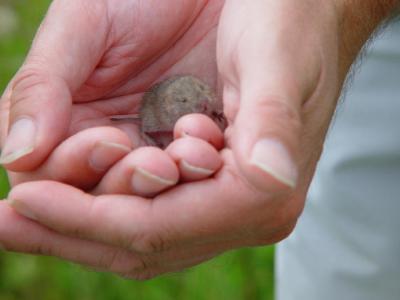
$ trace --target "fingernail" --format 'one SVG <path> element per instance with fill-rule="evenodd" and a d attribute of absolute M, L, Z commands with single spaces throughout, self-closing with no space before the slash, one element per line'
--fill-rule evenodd
<path fill-rule="evenodd" d="M 105 171 L 110 167 L 116 162 L 127 154 L 131 152 L 130 148 L 124 145 L 116 143 L 102 141 L 97 143 L 96 143 L 89 157 L 89 163 L 91 167 L 95 170 L 100 171 Z"/>
<path fill-rule="evenodd" d="M 36 128 L 35 124 L 33 120 L 28 118 L 23 118 L 15 122 L 11 127 L 5 143 L 5 145 L 0 157 L 0 164 L 9 164 L 16 161 L 21 158 L 33 152 L 35 145 L 36 132 Z"/>
<path fill-rule="evenodd" d="M 276 140 L 270 139 L 262 139 L 256 143 L 252 151 L 250 163 L 258 167 L 258 168 L 272 176 L 279 181 L 293 188 L 295 188 L 297 181 L 298 175 L 297 168 L 291 156 L 285 146 Z"/>
<path fill-rule="evenodd" d="M 26 204 L 20 201 L 13 199 L 6 199 L 5 202 L 13 208 L 17 213 L 26 217 L 29 219 L 36 221 L 38 220 L 36 216 Z"/>
<path fill-rule="evenodd" d="M 198 174 L 203 176 L 209 176 L 211 175 L 216 171 L 208 169 L 194 166 L 190 164 L 186 161 L 185 160 L 181 160 L 180 163 L 180 165 L 183 171 L 186 172 Z"/>
<path fill-rule="evenodd" d="M 134 173 L 132 177 L 132 184 L 133 190 L 141 193 L 148 194 L 152 194 L 163 190 L 167 188 L 176 184 L 176 181 L 162 178 L 147 171 L 141 168 L 136 168 Z"/>

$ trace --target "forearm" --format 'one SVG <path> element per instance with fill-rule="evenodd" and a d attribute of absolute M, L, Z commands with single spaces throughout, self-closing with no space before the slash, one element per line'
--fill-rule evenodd
<path fill-rule="evenodd" d="M 400 0 L 333 0 L 335 3 L 337 8 L 339 19 L 340 50 L 344 69 L 345 72 L 357 56 L 359 52 L 374 32 L 387 18 L 396 13 L 396 11 L 400 6 Z"/>

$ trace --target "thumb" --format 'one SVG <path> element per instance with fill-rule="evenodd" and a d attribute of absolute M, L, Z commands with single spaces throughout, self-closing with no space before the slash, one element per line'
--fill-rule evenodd
<path fill-rule="evenodd" d="M 90 10 L 87 6 L 90 1 L 68 1 L 61 0 L 53 2 L 44 21 L 39 30 L 25 62 L 8 86 L 2 98 L 1 104 L 0 135 L 0 145 L 2 149 L 0 161 L 6 168 L 12 171 L 29 171 L 34 169 L 42 163 L 49 154 L 66 136 L 70 123 L 72 104 L 72 95 L 85 81 L 95 67 L 102 55 L 107 33 L 105 8 L 103 4 L 90 3 Z"/>
<path fill-rule="evenodd" d="M 288 191 L 296 187 L 299 174 L 299 166 L 302 136 L 303 132 L 303 111 L 305 100 L 311 97 L 317 86 L 319 77 L 317 71 L 309 72 L 310 76 L 299 76 L 301 68 L 294 63 L 280 59 L 270 60 L 262 65 L 260 58 L 257 63 L 247 57 L 245 63 L 241 64 L 236 83 L 237 88 L 225 88 L 229 91 L 238 91 L 234 98 L 239 99 L 239 107 L 233 125 L 231 139 L 231 146 L 240 169 L 250 183 L 258 189 L 270 191 Z M 233 97 L 228 93 L 228 97 Z"/>
<path fill-rule="evenodd" d="M 277 72 L 271 72 L 270 76 L 265 71 L 264 74 L 245 75 L 240 78 L 240 106 L 233 127 L 233 132 L 231 142 L 233 151 L 241 170 L 249 182 L 258 189 L 265 190 L 277 190 L 288 191 L 296 187 L 299 172 L 298 165 L 302 124 L 301 107 L 303 96 L 296 87 L 296 83 L 291 84 L 288 74 L 280 76 Z"/>
<path fill-rule="evenodd" d="M 309 139 L 313 135 L 305 131 L 305 124 L 310 125 L 311 115 L 314 119 L 316 107 L 310 105 L 320 92 L 325 76 L 332 71 L 322 68 L 322 62 L 326 60 L 321 44 L 320 36 L 315 24 L 306 22 L 308 5 L 300 5 L 302 9 L 294 9 L 291 1 L 226 1 L 219 28 L 217 48 L 217 60 L 220 74 L 224 83 L 224 112 L 234 121 L 229 132 L 229 142 L 241 172 L 251 185 L 260 190 L 279 192 L 289 192 L 297 186 L 297 181 L 303 180 L 303 170 L 299 168 L 309 158 L 305 156 L 307 150 L 302 149 L 303 137 Z M 325 122 L 315 122 L 316 126 L 325 126 Z M 331 104 L 319 103 L 318 107 Z M 306 145 L 312 144 L 308 140 Z M 321 120 L 325 117 L 321 114 Z"/>

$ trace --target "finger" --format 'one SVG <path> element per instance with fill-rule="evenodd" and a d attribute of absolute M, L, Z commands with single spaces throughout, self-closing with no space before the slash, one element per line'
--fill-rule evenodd
<path fill-rule="evenodd" d="M 221 150 L 224 145 L 224 138 L 223 134 L 217 124 L 204 114 L 190 114 L 184 116 L 179 119 L 175 125 L 174 130 L 174 138 L 176 139 L 187 135 L 201 139 L 209 143 L 214 146 L 217 150 Z"/>
<path fill-rule="evenodd" d="M 128 268 L 132 271 L 143 269 L 142 262 L 133 253 L 98 243 L 66 236 L 62 235 L 18 214 L 3 201 L 0 204 L 0 246 L 3 250 L 41 255 L 49 255 L 54 256 L 97 269 L 120 273 L 127 272 Z"/>
<path fill-rule="evenodd" d="M 55 182 L 42 181 L 40 182 L 31 182 L 22 184 L 15 187 L 10 192 L 7 202 L 10 205 L 19 213 L 60 233 L 77 237 L 77 236 L 106 243 L 112 245 L 121 246 L 130 250 L 136 250 L 130 247 L 131 242 L 130 237 L 131 229 L 141 233 L 150 223 L 148 219 L 151 208 L 151 202 L 146 199 L 133 196 L 109 196 L 105 195 L 96 197 L 85 193 L 68 185 Z M 38 211 L 43 207 L 46 206 L 45 212 Z M 45 190 L 46 193 L 39 192 Z M 47 200 L 51 200 L 46 205 Z"/>
<path fill-rule="evenodd" d="M 18 173 L 12 176 L 12 184 L 15 185 L 24 182 L 42 180 L 52 180 L 67 183 L 86 190 L 93 187 L 98 183 L 109 168 L 129 153 L 131 152 L 131 145 L 130 138 L 122 131 L 112 127 L 97 127 L 82 131 L 70 137 L 56 148 L 40 168 L 32 172 L 22 173 Z"/>
<path fill-rule="evenodd" d="M 184 181 L 192 181 L 201 180 L 209 177 L 216 173 L 222 167 L 222 159 L 216 149 L 206 141 L 188 136 L 176 140 L 167 147 L 166 151 L 173 159 L 179 168 L 181 179 Z"/>
<path fill-rule="evenodd" d="M 242 94 L 240 108 L 233 127 L 230 140 L 232 149 L 237 159 L 239 167 L 249 182 L 261 190 L 278 191 L 276 190 L 288 191 L 296 187 L 298 178 L 298 158 L 300 143 L 300 134 L 301 124 L 299 111 L 290 104 L 288 99 L 277 96 L 268 96 L 246 95 Z M 254 100 L 258 97 L 262 98 L 258 100 Z M 249 121 L 250 116 L 252 118 L 250 123 Z"/>
<path fill-rule="evenodd" d="M 175 185 L 179 179 L 179 172 L 175 163 L 167 153 L 158 148 L 152 147 L 140 147 L 120 161 L 109 170 L 98 185 L 92 192 L 97 195 L 106 194 L 116 194 L 139 195 L 145 197 L 150 197 Z"/>
<path fill-rule="evenodd" d="M 86 8 L 88 1 L 79 1 L 69 2 L 60 0 L 54 1 L 35 39 L 29 54 L 24 64 L 9 85 L 2 100 L 7 108 L 6 112 L 2 111 L 1 132 L 7 135 L 1 137 L 2 151 L 0 161 L 8 169 L 12 171 L 28 171 L 36 168 L 65 136 L 69 127 L 71 112 L 72 96 L 79 87 L 88 77 L 98 62 L 103 53 L 107 36 L 107 29 L 106 6 L 100 2 L 94 5 L 90 1 L 90 9 Z"/>

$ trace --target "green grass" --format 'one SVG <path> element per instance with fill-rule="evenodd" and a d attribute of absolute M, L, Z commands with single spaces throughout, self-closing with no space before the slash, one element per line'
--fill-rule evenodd
<path fill-rule="evenodd" d="M 0 253 L 0 300 L 60 300 L 67 299 L 90 300 L 115 299 L 178 300 L 183 299 L 200 300 L 227 299 L 231 300 L 242 299 L 273 299 L 273 247 L 253 249 L 245 249 L 228 253 L 207 263 L 178 274 L 167 275 L 147 282 L 136 282 L 122 279 L 109 274 L 102 274 L 87 270 L 81 267 L 52 258 L 9 253 Z M 46 0 L 37 0 L 33 1 L 23 0 L 0 0 L 0 5 L 8 4 L 14 8 L 19 18 L 19 25 L 17 30 L 6 36 L 0 37 L 0 90 L 4 89 L 6 85 L 24 59 L 36 29 L 50 1 Z M 0 197 L 4 198 L 8 190 L 8 184 L 4 171 L 0 171 Z"/>

